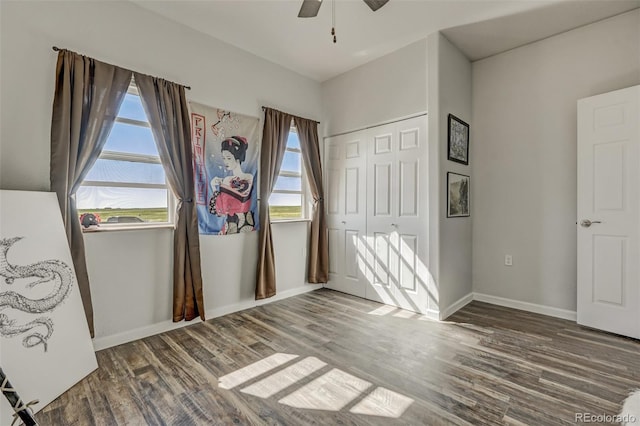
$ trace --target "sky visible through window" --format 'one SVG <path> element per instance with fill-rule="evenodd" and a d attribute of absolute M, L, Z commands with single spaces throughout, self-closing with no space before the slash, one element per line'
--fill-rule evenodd
<path fill-rule="evenodd" d="M 110 208 L 114 209 L 133 208 L 167 208 L 168 204 L 166 189 L 117 187 L 81 186 L 76 195 L 78 209 L 99 209 Z M 165 184 L 165 178 L 164 171 L 161 164 L 101 159 L 97 160 L 84 181 L 121 182 L 151 184 Z M 159 156 L 150 127 L 145 127 L 119 122 L 115 122 L 105 145 L 103 151 L 152 156 Z M 143 122 L 148 122 L 139 96 L 127 93 L 117 116 Z"/>
<path fill-rule="evenodd" d="M 273 193 L 269 200 L 270 205 L 275 206 L 301 206 L 301 194 L 287 194 Z M 285 151 L 281 167 L 281 171 L 285 171 L 301 173 L 301 154 L 289 151 Z M 285 177 L 281 176 L 276 180 L 275 190 L 288 190 L 301 191 L 301 178 Z M 300 149 L 300 144 L 298 134 L 292 131 L 289 135 L 287 146 L 289 148 Z"/>
<path fill-rule="evenodd" d="M 139 96 L 128 93 L 126 96 L 120 108 L 119 115 L 120 117 L 127 118 L 140 121 L 147 121 L 146 113 L 145 113 Z"/>
<path fill-rule="evenodd" d="M 76 196 L 78 209 L 131 208 L 167 208 L 166 191 L 162 189 L 80 186 Z M 86 177 L 86 181 L 130 182 L 148 184 L 164 184 L 164 172 L 161 164 L 143 163 L 103 159 L 99 159 Z M 150 128 L 119 122 L 115 122 L 103 150 L 122 153 L 158 156 L 158 151 Z M 146 122 L 147 118 L 138 95 L 127 94 L 120 108 L 119 117 Z M 273 194 L 270 199 L 270 205 L 283 206 L 301 205 L 301 194 Z M 301 154 L 287 151 L 284 156 L 281 171 L 301 172 Z M 301 191 L 301 178 L 279 177 L 275 189 Z M 300 145 L 297 133 L 290 131 L 288 147 L 299 149 Z"/>

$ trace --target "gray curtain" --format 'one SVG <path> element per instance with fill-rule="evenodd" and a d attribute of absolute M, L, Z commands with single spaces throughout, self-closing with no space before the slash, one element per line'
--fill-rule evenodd
<path fill-rule="evenodd" d="M 328 235 L 324 199 L 323 180 L 321 164 L 320 150 L 317 129 L 317 122 L 299 117 L 294 117 L 294 121 L 299 137 L 302 156 L 307 174 L 310 191 L 314 201 L 310 231 L 308 271 L 308 283 L 328 283 L 329 265 Z"/>
<path fill-rule="evenodd" d="M 268 201 L 276 182 L 286 148 L 289 133 L 293 116 L 266 107 L 260 161 L 260 201 L 259 214 L 261 226 L 259 233 L 259 245 L 255 300 L 273 297 L 276 293 L 275 270 L 275 262 L 269 214 L 269 205 Z"/>
<path fill-rule="evenodd" d="M 62 49 L 58 54 L 51 129 L 51 157 L 50 170 L 51 190 L 56 192 L 60 206 L 88 325 L 92 336 L 94 336 L 93 312 L 90 288 L 85 257 L 84 242 L 75 202 L 75 194 L 87 174 L 99 156 L 110 132 L 131 80 L 132 72 Z"/>
<path fill-rule="evenodd" d="M 174 233 L 174 277 L 173 321 L 191 320 L 199 316 L 203 321 L 205 311 L 203 302 L 201 264 L 197 213 L 194 203 L 194 185 L 192 152 L 190 134 L 190 122 L 184 87 L 168 81 L 134 72 L 134 78 L 140 94 L 144 108 L 150 123 L 169 185 L 179 201 L 176 213 L 176 223 Z"/>

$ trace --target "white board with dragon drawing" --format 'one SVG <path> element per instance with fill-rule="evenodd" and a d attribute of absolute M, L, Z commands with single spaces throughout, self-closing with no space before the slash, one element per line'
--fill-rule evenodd
<path fill-rule="evenodd" d="M 24 402 L 39 400 L 32 408 L 37 412 L 98 367 L 85 316 L 57 199 L 55 193 L 0 190 L 0 366 Z M 0 396 L 0 425 L 11 425 L 13 411 L 6 398 Z"/>

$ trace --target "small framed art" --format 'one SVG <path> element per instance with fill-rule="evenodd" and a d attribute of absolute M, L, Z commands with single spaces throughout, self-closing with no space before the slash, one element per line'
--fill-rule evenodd
<path fill-rule="evenodd" d="M 467 165 L 469 164 L 469 125 L 452 114 L 448 114 L 448 160 Z"/>
<path fill-rule="evenodd" d="M 447 174 L 447 217 L 466 217 L 470 216 L 470 176 L 449 172 Z"/>

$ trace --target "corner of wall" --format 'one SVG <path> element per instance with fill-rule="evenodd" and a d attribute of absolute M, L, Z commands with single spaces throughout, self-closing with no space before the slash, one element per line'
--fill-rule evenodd
<path fill-rule="evenodd" d="M 431 33 L 427 39 L 427 79 L 428 137 L 429 143 L 428 156 L 429 178 L 429 243 L 430 247 L 429 254 L 429 268 L 437 288 L 440 293 L 439 269 L 440 259 L 440 202 L 439 191 L 440 185 L 439 162 L 440 152 L 438 140 L 439 140 L 439 72 L 438 67 L 439 37 L 440 33 Z"/>
<path fill-rule="evenodd" d="M 442 310 L 440 312 L 439 320 L 441 321 L 445 320 L 459 310 L 474 300 L 474 295 L 472 291 L 451 304 Z"/>
<path fill-rule="evenodd" d="M 450 112 L 471 124 L 471 63 L 465 55 L 439 32 L 428 36 L 428 80 L 429 96 L 428 100 L 429 122 L 430 157 L 429 161 L 430 171 L 430 199 L 431 266 L 439 291 L 439 301 L 441 317 L 446 317 L 460 300 L 465 300 L 472 291 L 471 272 L 471 259 L 472 217 L 449 219 L 446 214 L 447 202 L 447 172 L 454 172 L 470 176 L 472 159 L 465 165 L 451 162 L 447 158 L 447 117 Z"/>

